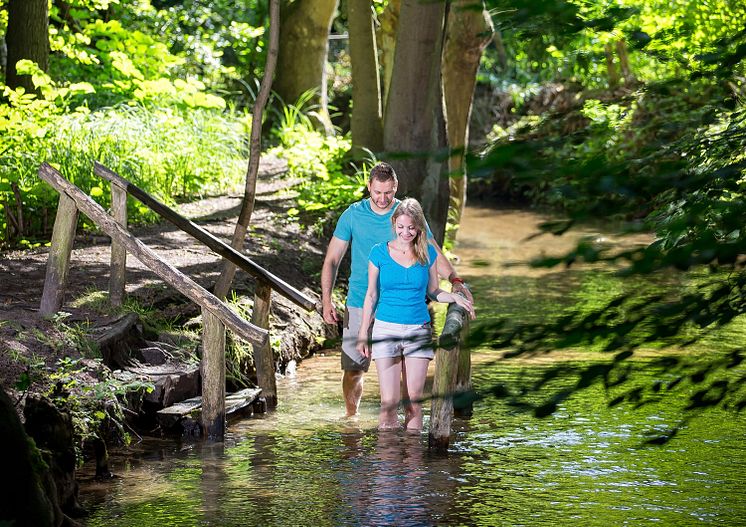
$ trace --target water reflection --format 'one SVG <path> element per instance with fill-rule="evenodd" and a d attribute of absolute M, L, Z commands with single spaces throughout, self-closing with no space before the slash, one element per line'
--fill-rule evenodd
<path fill-rule="evenodd" d="M 453 464 L 443 465 L 448 471 L 433 470 L 438 461 L 427 457 L 425 443 L 420 435 L 396 431 L 381 431 L 377 436 L 373 452 L 358 460 L 361 465 L 351 472 L 345 486 L 346 494 L 351 496 L 350 509 L 352 516 L 340 519 L 344 525 L 378 525 L 425 526 L 437 524 L 439 519 L 445 517 L 452 504 L 453 492 L 456 487 L 455 481 L 448 476 Z"/>
<path fill-rule="evenodd" d="M 200 472 L 199 487 L 201 503 L 199 510 L 199 515 L 203 524 L 219 524 L 224 522 L 223 505 L 221 496 L 225 495 L 224 482 L 228 479 L 224 470 L 225 452 L 225 443 L 210 443 L 201 445 L 199 459 L 201 468 Z"/>

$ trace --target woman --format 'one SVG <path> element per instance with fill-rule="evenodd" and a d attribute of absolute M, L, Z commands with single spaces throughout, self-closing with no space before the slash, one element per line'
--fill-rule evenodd
<path fill-rule="evenodd" d="M 405 399 L 405 429 L 419 432 L 422 428 L 422 406 L 419 401 L 422 397 L 429 362 L 434 357 L 429 313 L 425 302 L 426 296 L 438 302 L 455 302 L 468 311 L 471 317 L 475 317 L 472 303 L 462 296 L 439 289 L 435 263 L 436 251 L 428 241 L 424 214 L 420 205 L 415 199 L 408 198 L 401 202 L 391 216 L 395 239 L 374 246 L 369 256 L 368 286 L 363 308 L 362 321 L 358 337 L 357 349 L 363 356 L 375 359 L 381 395 L 380 429 L 398 428 L 397 409 L 400 399 L 400 385 Z M 371 343 L 367 337 L 375 309 L 375 315 Z"/>

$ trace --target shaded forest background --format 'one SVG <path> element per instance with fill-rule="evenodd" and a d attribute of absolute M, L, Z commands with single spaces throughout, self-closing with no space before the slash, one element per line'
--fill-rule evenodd
<path fill-rule="evenodd" d="M 321 226 L 362 193 L 366 170 L 376 158 L 390 160 L 401 176 L 403 193 L 421 198 L 438 237 L 448 242 L 456 232 L 467 184 L 500 200 L 555 209 L 562 219 L 542 226 L 545 231 L 559 236 L 577 222 L 593 219 L 616 220 L 626 232 L 652 231 L 657 241 L 644 248 L 620 252 L 587 240 L 569 254 L 534 262 L 543 266 L 612 262 L 628 275 L 702 270 L 702 278 L 676 294 L 638 292 L 612 299 L 590 313 L 582 309 L 538 326 L 506 320 L 477 329 L 475 338 L 516 354 L 600 343 L 612 358 L 608 366 L 579 373 L 578 389 L 598 381 L 610 385 L 622 379 L 618 367 L 643 344 L 686 346 L 707 332 L 741 317 L 746 306 L 744 263 L 744 192 L 746 9 L 736 0 L 708 2 L 624 1 L 450 2 L 297 0 L 282 3 L 280 47 L 273 95 L 262 124 L 267 149 L 288 161 L 289 177 L 297 178 L 298 208 L 290 212 L 304 224 Z M 252 108 L 267 51 L 267 1 L 225 1 L 7 0 L 0 2 L 0 32 L 4 33 L 2 98 L 0 102 L 0 242 L 7 247 L 35 247 L 47 241 L 58 196 L 35 176 L 40 163 L 47 160 L 106 207 L 108 194 L 90 168 L 95 159 L 170 204 L 239 187 L 245 170 Z M 693 407 L 720 405 L 741 410 L 745 405 L 742 347 L 684 368 L 678 358 L 661 366 L 682 369 L 679 382 L 630 390 L 619 401 L 637 402 L 687 383 L 702 387 L 690 396 Z M 130 202 L 130 219 L 142 222 L 155 220 L 147 210 Z M 534 411 L 541 416 L 552 411 L 567 393 L 557 393 Z M 81 229 L 94 228 L 81 217 Z"/>

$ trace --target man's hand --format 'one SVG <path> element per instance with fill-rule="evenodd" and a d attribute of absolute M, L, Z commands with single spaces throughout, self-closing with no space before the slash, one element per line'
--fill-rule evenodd
<path fill-rule="evenodd" d="M 339 320 L 339 316 L 335 307 L 332 302 L 324 302 L 322 308 L 322 314 L 324 321 L 328 324 L 337 324 Z"/>
<path fill-rule="evenodd" d="M 339 319 L 336 309 L 332 300 L 332 294 L 338 268 L 339 264 L 347 249 L 349 243 L 333 236 L 327 249 L 324 262 L 322 268 L 321 280 L 322 298 L 322 314 L 324 321 L 328 324 L 336 324 Z"/>

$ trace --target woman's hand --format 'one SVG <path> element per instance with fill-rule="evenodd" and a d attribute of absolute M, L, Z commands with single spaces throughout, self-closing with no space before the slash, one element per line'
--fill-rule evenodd
<path fill-rule="evenodd" d="M 460 294 L 473 303 L 473 297 L 471 292 L 469 288 L 460 280 L 452 282 L 451 291 L 454 294 Z"/>
<path fill-rule="evenodd" d="M 465 297 L 459 294 L 452 293 L 453 301 L 458 305 L 464 309 L 469 313 L 470 319 L 474 320 L 476 317 L 475 310 L 472 301 Z"/>
<path fill-rule="evenodd" d="M 368 358 L 370 357 L 370 346 L 367 334 L 359 335 L 357 340 L 356 349 L 363 357 Z"/>

